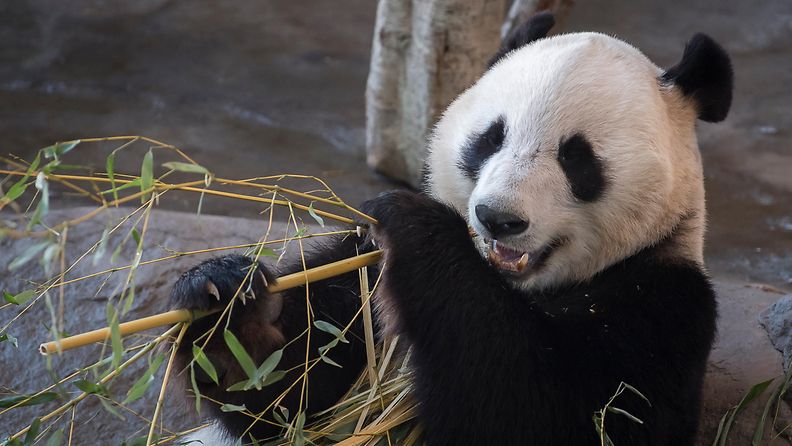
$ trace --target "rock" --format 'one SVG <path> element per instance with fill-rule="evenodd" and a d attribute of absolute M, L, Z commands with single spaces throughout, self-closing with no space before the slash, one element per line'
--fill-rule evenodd
<path fill-rule="evenodd" d="M 787 295 L 776 302 L 759 316 L 759 323 L 764 327 L 768 334 L 773 345 L 783 354 L 784 368 L 788 371 L 790 367 L 792 359 L 792 295 Z"/>
<path fill-rule="evenodd" d="M 726 278 L 715 281 L 719 307 L 718 335 L 710 357 L 703 393 L 703 406 L 698 445 L 711 445 L 716 435 L 721 417 L 732 407 L 737 405 L 747 391 L 754 385 L 772 378 L 780 378 L 783 374 L 781 355 L 776 351 L 758 320 L 759 315 L 776 301 L 779 294 L 748 286 L 744 283 L 733 279 Z M 738 416 L 730 432 L 728 445 L 750 445 L 757 423 L 771 392 L 780 381 L 776 379 L 767 390 Z M 785 426 L 792 420 L 787 407 L 782 407 L 777 425 Z M 762 444 L 783 445 L 790 444 L 787 440 L 780 438 L 774 442 Z M 765 431 L 771 434 L 772 428 Z"/>
<path fill-rule="evenodd" d="M 255 242 L 266 232 L 266 219 L 252 220 L 154 210 L 150 219 L 144 241 L 143 265 L 138 269 L 134 279 L 136 293 L 133 307 L 121 322 L 165 311 L 171 285 L 182 272 L 203 259 L 232 251 L 178 257 L 164 262 L 145 265 L 146 261 L 180 252 Z M 48 358 L 38 354 L 38 344 L 53 339 L 47 328 L 52 325 L 50 313 L 42 300 L 23 313 L 18 306 L 0 309 L 0 328 L 19 315 L 6 331 L 18 339 L 18 349 L 7 342 L 0 343 L 0 398 L 10 389 L 19 392 L 34 392 L 52 384 L 48 368 L 57 376 L 62 377 L 103 357 L 101 346 L 82 347 Z M 117 286 L 126 279 L 126 270 L 67 285 L 63 293 L 65 332 L 73 334 L 107 326 L 106 307 L 108 300 L 117 301 Z M 103 410 L 97 397 L 91 396 L 80 404 L 76 413 L 73 444 L 120 444 L 125 440 L 147 434 L 148 423 L 121 409 L 116 409 L 126 420 L 121 420 Z M 7 291 L 14 294 L 34 287 L 30 285 L 60 272 L 57 260 L 50 274 L 45 274 L 41 265 L 34 260 L 13 271 L 6 270 L 8 264 L 42 240 L 12 240 L 7 238 L 0 241 L 0 292 Z M 70 264 L 99 240 L 104 229 L 126 215 L 131 209 L 110 209 L 100 216 L 69 229 L 65 264 Z M 106 254 L 95 264 L 90 254 L 65 276 L 67 280 L 110 268 L 129 265 L 135 252 L 132 236 L 127 238 L 116 262 L 110 262 L 111 254 L 129 232 L 130 226 L 128 221 L 109 240 Z M 198 425 L 191 400 L 187 401 L 175 382 L 169 388 L 162 418 L 167 428 L 173 431 Z M 32 422 L 34 416 L 40 416 L 56 408 L 62 402 L 52 402 L 46 405 L 20 408 L 0 416 L 0 440 Z M 146 359 L 135 364 L 112 383 L 110 389 L 115 399 L 123 400 L 127 391 L 144 370 Z M 142 399 L 130 404 L 130 408 L 148 419 L 152 416 L 164 367 Z M 83 215 L 93 208 L 75 208 L 51 213 L 47 221 L 55 223 Z M 60 298 L 58 290 L 54 288 L 49 296 L 57 314 Z M 141 343 L 143 338 L 134 336 L 123 340 L 126 346 Z M 62 387 L 74 397 L 78 389 L 69 382 Z M 68 428 L 69 413 L 57 425 Z M 167 327 L 146 332 L 147 336 L 164 332 Z M 79 376 L 91 380 L 97 379 L 93 373 L 84 373 Z M 7 214 L 0 214 L 0 218 L 9 218 Z"/>

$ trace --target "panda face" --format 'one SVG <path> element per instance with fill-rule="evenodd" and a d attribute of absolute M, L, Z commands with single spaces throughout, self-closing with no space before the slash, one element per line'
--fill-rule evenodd
<path fill-rule="evenodd" d="M 508 54 L 450 106 L 437 125 L 430 144 L 428 188 L 432 195 L 458 209 L 478 235 L 477 241 L 483 255 L 518 287 L 528 289 L 586 280 L 607 267 L 664 238 L 686 219 L 686 239 L 673 254 L 701 263 L 704 213 L 701 164 L 695 134 L 696 107 L 674 86 L 662 82 L 663 72 L 630 44 L 596 33 L 577 33 L 542 39 Z"/>

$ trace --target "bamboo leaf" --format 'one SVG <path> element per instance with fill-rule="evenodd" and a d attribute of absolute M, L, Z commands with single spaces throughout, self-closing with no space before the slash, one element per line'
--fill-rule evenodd
<path fill-rule="evenodd" d="M 241 405 L 228 404 L 224 404 L 219 408 L 223 412 L 242 412 L 247 410 L 247 408 L 244 404 L 240 406 Z"/>
<path fill-rule="evenodd" d="M 54 392 L 45 392 L 39 395 L 17 395 L 10 397 L 0 398 L 0 408 L 7 408 L 15 406 L 20 407 L 30 406 L 44 404 L 55 400 L 58 398 L 58 394 Z"/>
<path fill-rule="evenodd" d="M 318 215 L 315 211 L 313 206 L 313 202 L 311 202 L 308 209 L 309 214 L 313 217 L 320 226 L 323 227 L 325 226 L 323 218 Z"/>
<path fill-rule="evenodd" d="M 204 167 L 200 165 L 196 164 L 180 162 L 169 162 L 162 164 L 163 167 L 177 171 L 182 172 L 190 173 L 209 174 L 210 172 Z"/>
<path fill-rule="evenodd" d="M 140 184 L 141 192 L 145 192 L 151 188 L 153 184 L 153 154 L 152 150 L 149 150 L 144 157 L 141 167 Z M 148 194 L 144 194 L 141 199 L 144 204 L 148 199 Z"/>
<path fill-rule="evenodd" d="M 643 424 L 643 421 L 626 411 L 617 407 L 609 406 L 607 409 L 608 411 L 625 416 L 636 423 Z"/>
<path fill-rule="evenodd" d="M 135 401 L 143 396 L 154 380 L 154 376 L 164 360 L 164 356 L 160 354 L 152 361 L 147 369 L 144 373 L 133 385 L 129 390 L 125 399 L 122 404 L 126 404 Z"/>
<path fill-rule="evenodd" d="M 16 295 L 12 295 L 4 290 L 3 295 L 5 301 L 14 305 L 23 305 L 36 296 L 37 294 L 35 290 L 26 290 Z"/>
<path fill-rule="evenodd" d="M 195 376 L 195 370 L 192 365 L 190 368 L 190 377 L 192 389 L 194 393 L 195 399 L 195 405 L 196 413 L 200 415 L 201 411 L 201 402 L 202 396 L 198 387 L 197 382 Z"/>
<path fill-rule="evenodd" d="M 226 345 L 227 345 L 248 377 L 249 378 L 254 378 L 257 370 L 255 364 L 250 356 L 234 334 L 230 331 L 226 329 L 223 334 Z"/>
<path fill-rule="evenodd" d="M 72 140 L 74 141 L 59 142 L 47 147 L 41 149 L 45 157 L 49 159 L 53 158 L 57 159 L 70 151 L 80 144 L 81 140 Z"/>
<path fill-rule="evenodd" d="M 314 320 L 314 326 L 320 330 L 326 332 L 335 336 L 340 342 L 348 343 L 345 337 L 343 332 L 332 324 L 328 322 L 320 320 Z"/>
<path fill-rule="evenodd" d="M 107 321 L 110 328 L 111 336 L 112 358 L 111 368 L 116 369 L 121 362 L 124 350 L 120 332 L 119 316 L 115 307 L 111 303 L 107 303 Z"/>
<path fill-rule="evenodd" d="M 136 178 L 128 183 L 123 184 L 117 187 L 112 188 L 101 192 L 101 194 L 108 194 L 113 193 L 116 200 L 117 200 L 117 192 L 130 188 L 137 187 L 141 186 L 141 182 L 140 178 Z"/>
<path fill-rule="evenodd" d="M 0 337 L 0 342 L 10 341 L 9 342 L 16 348 L 18 348 L 18 339 L 12 335 L 8 333 L 3 333 Z"/>
<path fill-rule="evenodd" d="M 326 355 L 321 355 L 320 358 L 322 361 L 326 363 L 334 366 L 339 368 L 343 368 L 341 365 L 331 359 Z"/>
<path fill-rule="evenodd" d="M 744 410 L 747 405 L 763 393 L 773 380 L 771 379 L 752 386 L 737 405 L 727 411 L 722 418 L 719 424 L 717 433 L 713 445 L 722 446 L 726 446 L 729 433 L 732 425 L 737 414 Z"/>
<path fill-rule="evenodd" d="M 48 241 L 44 241 L 33 246 L 29 248 L 19 256 L 12 261 L 8 266 L 8 270 L 13 271 L 27 263 L 44 250 L 51 243 Z"/>
<path fill-rule="evenodd" d="M 12 202 L 21 196 L 29 185 L 27 181 L 32 174 L 38 167 L 40 163 L 40 157 L 41 153 L 39 150 L 34 160 L 29 166 L 25 174 L 22 178 L 12 185 L 2 198 L 4 202 Z"/>
<path fill-rule="evenodd" d="M 40 418 L 36 418 L 31 424 L 23 442 L 23 446 L 32 446 L 35 442 L 36 438 L 38 435 L 40 430 L 41 422 Z"/>
<path fill-rule="evenodd" d="M 115 159 L 115 155 L 116 151 L 112 151 L 106 159 L 106 169 L 109 180 L 110 178 L 111 187 L 110 191 L 112 191 L 114 201 L 118 201 L 118 190 L 116 187 L 114 172 Z"/>
<path fill-rule="evenodd" d="M 261 386 L 263 388 L 282 380 L 285 376 L 287 372 L 285 371 L 273 371 L 262 381 Z"/>
<path fill-rule="evenodd" d="M 46 442 L 46 446 L 60 446 L 63 440 L 64 433 L 62 428 L 57 430 L 50 436 L 50 437 L 47 443 Z"/>
<path fill-rule="evenodd" d="M 75 386 L 84 392 L 90 394 L 95 394 L 104 396 L 107 395 L 106 389 L 100 385 L 90 381 L 83 379 L 81 379 L 74 382 L 73 383 Z"/>
<path fill-rule="evenodd" d="M 219 384 L 218 376 L 215 368 L 212 363 L 200 347 L 194 344 L 192 350 L 194 359 L 198 363 L 201 368 L 212 380 L 215 384 Z"/>

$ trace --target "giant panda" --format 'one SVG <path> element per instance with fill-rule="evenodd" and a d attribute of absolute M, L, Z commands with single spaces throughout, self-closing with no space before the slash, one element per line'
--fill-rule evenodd
<path fill-rule="evenodd" d="M 374 298 L 378 332 L 400 334 L 410 342 L 418 415 L 427 445 L 600 445 L 592 418 L 624 382 L 638 390 L 648 401 L 631 392 L 622 393 L 616 405 L 642 421 L 612 414 L 606 424 L 607 435 L 617 445 L 692 445 L 697 431 L 703 375 L 716 328 L 716 300 L 702 260 L 705 212 L 702 166 L 696 135 L 696 120 L 715 122 L 725 119 L 732 99 L 732 71 L 727 53 L 709 37 L 698 33 L 689 41 L 678 65 L 662 70 L 629 43 L 599 33 L 574 33 L 546 37 L 554 18 L 542 13 L 521 26 L 505 43 L 481 78 L 450 105 L 437 124 L 429 143 L 425 193 L 388 192 L 364 204 L 361 210 L 379 220 L 364 236 L 341 238 L 314 248 L 305 263 L 311 267 L 383 247 L 382 282 Z M 197 384 L 205 396 L 260 412 L 301 375 L 306 351 L 307 297 L 315 318 L 346 325 L 360 308 L 357 272 L 326 280 L 304 287 L 270 296 L 265 287 L 278 275 L 303 269 L 301 262 L 279 271 L 238 254 L 206 261 L 182 275 L 170 296 L 173 308 L 205 309 L 225 306 L 241 286 L 246 304 L 235 304 L 228 326 L 258 363 L 288 343 L 278 369 L 290 370 L 287 378 L 260 391 L 230 392 L 223 390 L 245 376 L 219 334 L 212 337 L 205 350 L 218 369 L 220 384 L 216 385 L 195 366 Z M 302 408 L 312 414 L 334 405 L 361 373 L 366 361 L 361 323 L 354 323 L 347 344 L 339 344 L 330 355 L 342 368 L 320 362 L 309 375 L 306 400 L 300 405 L 301 386 L 295 386 L 280 403 L 293 414 Z M 256 423 L 238 412 L 223 412 L 211 405 L 221 437 L 230 443 L 243 434 L 267 440 L 281 431 L 268 416 Z M 192 324 L 177 354 L 183 368 L 193 360 L 191 345 L 218 320 L 209 316 Z M 309 351 L 312 355 L 333 336 L 313 329 Z M 247 284 L 242 283 L 251 266 L 257 270 Z"/>

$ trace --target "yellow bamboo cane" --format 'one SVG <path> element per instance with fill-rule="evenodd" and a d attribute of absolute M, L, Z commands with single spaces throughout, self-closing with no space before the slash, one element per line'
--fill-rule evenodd
<path fill-rule="evenodd" d="M 356 270 L 362 267 L 371 265 L 379 261 L 382 254 L 381 250 L 375 251 L 280 277 L 267 288 L 270 293 L 275 293 Z M 193 311 L 182 309 L 166 312 L 119 324 L 120 333 L 123 336 L 147 330 L 156 327 L 184 322 L 189 322 L 220 310 L 206 311 Z M 88 332 L 41 344 L 39 349 L 40 353 L 46 355 L 71 349 L 106 340 L 110 338 L 110 328 L 106 327 Z"/>

